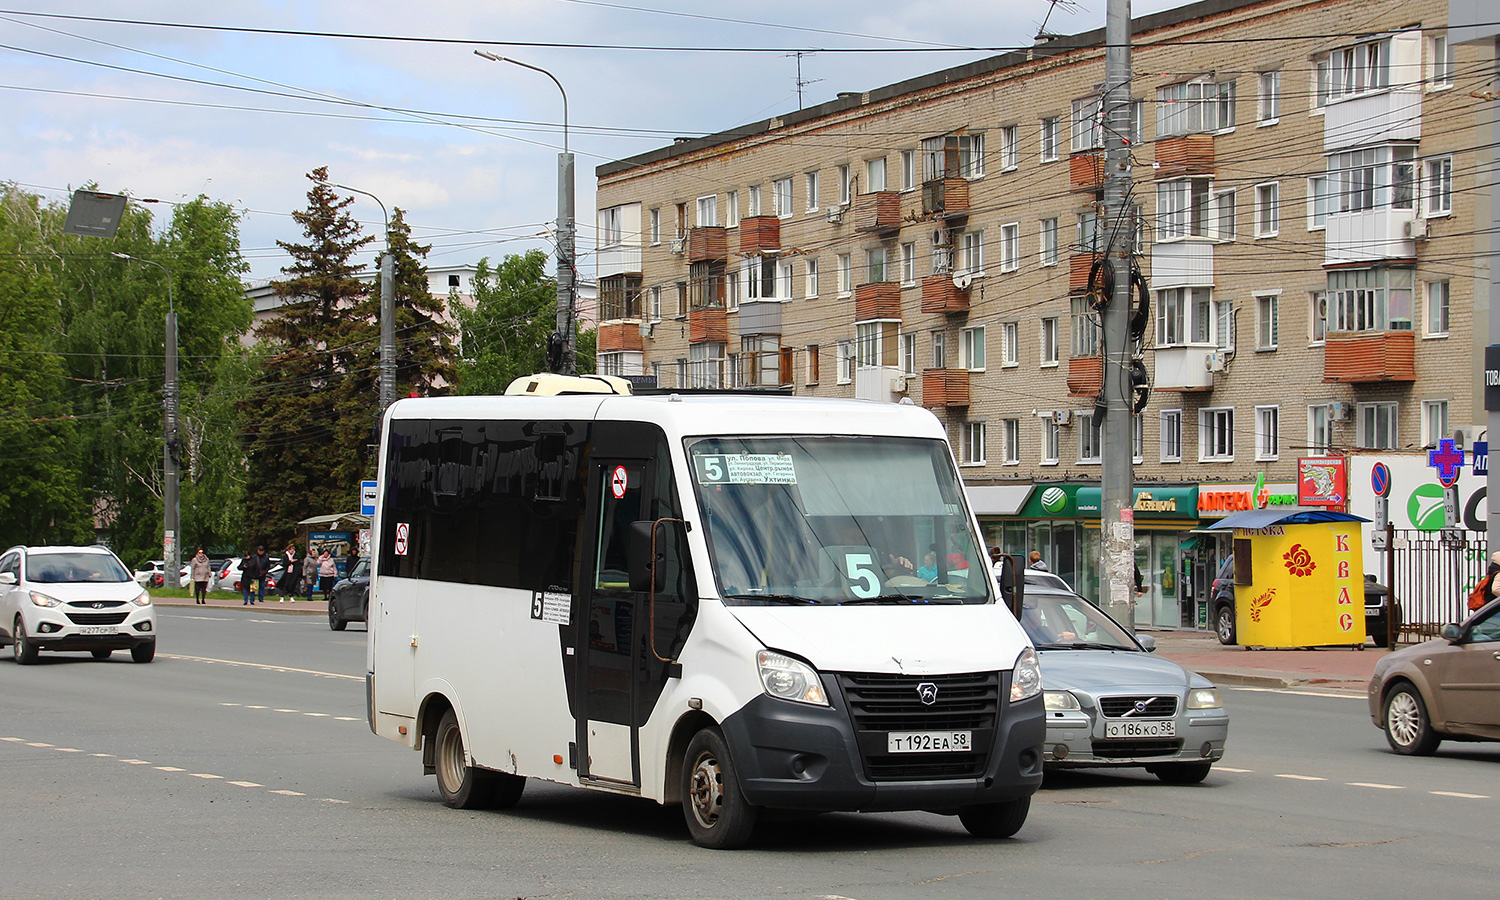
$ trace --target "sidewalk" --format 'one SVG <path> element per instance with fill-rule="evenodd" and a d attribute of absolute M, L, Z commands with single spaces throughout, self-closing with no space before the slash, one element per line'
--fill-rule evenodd
<path fill-rule="evenodd" d="M 240 596 L 218 598 L 210 596 L 205 605 L 196 604 L 192 597 L 163 597 L 153 596 L 153 603 L 159 607 L 172 607 L 255 610 L 257 612 L 309 615 L 327 615 L 328 603 L 320 594 L 317 599 L 310 601 L 299 599 L 282 601 L 279 595 L 268 595 L 264 601 L 257 602 L 251 606 L 245 606 Z"/>
<path fill-rule="evenodd" d="M 1202 675 L 1217 685 L 1316 688 L 1365 692 L 1376 664 L 1388 651 L 1373 647 L 1361 650 L 1347 647 L 1292 649 L 1256 649 L 1221 645 L 1213 634 L 1187 631 L 1179 632 L 1148 632 L 1156 641 L 1158 654 Z"/>

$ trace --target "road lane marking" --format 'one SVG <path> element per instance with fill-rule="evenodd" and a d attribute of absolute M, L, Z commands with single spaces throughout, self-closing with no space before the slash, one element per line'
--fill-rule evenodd
<path fill-rule="evenodd" d="M 1489 799 L 1489 795 L 1482 795 L 1467 793 L 1443 791 L 1429 791 L 1428 793 L 1438 796 L 1449 797 L 1463 799 Z"/>
<path fill-rule="evenodd" d="M 81 750 L 74 748 L 54 748 L 57 752 L 70 753 L 77 753 L 82 752 Z"/>
<path fill-rule="evenodd" d="M 1297 774 L 1277 774 L 1273 777 L 1304 781 L 1327 781 L 1325 777 L 1298 775 Z"/>
<path fill-rule="evenodd" d="M 287 796 L 306 796 L 305 793 L 288 790 L 271 790 L 269 793 Z"/>
<path fill-rule="evenodd" d="M 291 667 L 241 661 L 172 654 L 156 654 L 161 658 L 201 662 L 211 664 L 220 664 L 256 668 L 268 671 L 283 672 L 359 681 L 364 681 L 366 677 L 339 673 L 334 673 Z"/>
<path fill-rule="evenodd" d="M 11 742 L 24 742 L 24 739 L 15 737 L 2 737 L 0 741 Z"/>
<path fill-rule="evenodd" d="M 190 773 L 192 777 L 203 779 L 223 779 L 223 776 L 214 774 L 198 773 Z"/>
<path fill-rule="evenodd" d="M 120 762 L 133 765 L 150 765 L 149 761 L 134 759 L 121 759 Z"/>
<path fill-rule="evenodd" d="M 281 713 L 296 713 L 300 710 L 293 709 L 275 709 L 274 711 Z"/>
<path fill-rule="evenodd" d="M 304 712 L 303 715 L 313 717 L 329 717 L 330 714 L 315 712 Z"/>
<path fill-rule="evenodd" d="M 186 769 L 170 766 L 156 766 L 155 768 L 161 771 L 168 772 L 182 772 Z"/>
<path fill-rule="evenodd" d="M 1216 766 L 1214 770 L 1217 772 L 1244 773 L 1253 773 L 1254 770 L 1221 766 Z"/>
<path fill-rule="evenodd" d="M 1378 783 L 1352 782 L 1347 784 L 1350 786 L 1370 788 L 1374 789 L 1393 790 L 1400 790 L 1406 788 L 1403 786 Z"/>
<path fill-rule="evenodd" d="M 42 742 L 27 742 L 27 746 L 39 748 L 48 748 L 54 746 L 50 744 Z"/>
<path fill-rule="evenodd" d="M 364 721 L 363 719 L 356 717 L 334 717 L 338 721 Z"/>
<path fill-rule="evenodd" d="M 254 782 L 246 781 L 229 781 L 228 784 L 243 787 L 262 787 L 263 785 Z"/>
<path fill-rule="evenodd" d="M 94 753 L 89 756 L 100 758 L 114 758 L 113 754 L 99 753 Z"/>
<path fill-rule="evenodd" d="M 342 800 L 333 798 L 321 798 L 321 802 L 327 802 L 337 804 L 341 804 L 348 805 L 349 801 Z"/>
<path fill-rule="evenodd" d="M 1321 691 L 1287 688 L 1277 688 L 1253 686 L 1231 686 L 1228 690 L 1235 691 L 1268 693 L 1340 699 L 1366 699 L 1366 694 L 1361 691 L 1352 690 L 1336 693 L 1325 690 Z"/>

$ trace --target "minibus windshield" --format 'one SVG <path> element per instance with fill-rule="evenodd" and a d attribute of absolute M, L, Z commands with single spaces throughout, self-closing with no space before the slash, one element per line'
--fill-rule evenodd
<path fill-rule="evenodd" d="M 987 603 L 992 599 L 990 569 L 976 549 L 975 536 L 962 499 L 962 489 L 946 445 L 938 440 L 893 437 L 807 436 L 711 437 L 690 442 L 687 449 L 718 585 L 724 601 L 731 604 L 842 605 Z"/>

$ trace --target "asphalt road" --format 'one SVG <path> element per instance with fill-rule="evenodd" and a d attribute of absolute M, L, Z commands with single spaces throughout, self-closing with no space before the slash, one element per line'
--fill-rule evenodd
<path fill-rule="evenodd" d="M 1017 838 L 992 844 L 972 840 L 955 819 L 923 813 L 823 816 L 763 824 L 751 849 L 724 853 L 692 846 L 676 809 L 531 781 L 519 806 L 505 812 L 461 812 L 444 808 L 417 755 L 371 734 L 363 718 L 364 633 L 331 633 L 319 617 L 163 608 L 157 662 L 136 666 L 124 652 L 100 663 L 83 654 L 44 655 L 34 668 L 0 661 L 0 897 L 325 898 L 784 898 L 814 900 L 1029 896 L 1106 898 L 1491 896 L 1500 806 L 1500 745 L 1446 744 L 1433 759 L 1396 758 L 1367 718 L 1362 696 L 1226 688 L 1232 721 L 1228 755 L 1203 785 L 1172 788 L 1139 771 L 1052 773 Z"/>

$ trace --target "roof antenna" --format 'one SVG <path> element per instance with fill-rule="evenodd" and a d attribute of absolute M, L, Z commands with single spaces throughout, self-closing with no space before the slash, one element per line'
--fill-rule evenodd
<path fill-rule="evenodd" d="M 803 87 L 821 82 L 825 79 L 818 79 L 804 80 L 802 76 L 802 60 L 804 56 L 814 55 L 814 51 L 797 51 L 785 54 L 787 58 L 796 57 L 796 84 L 798 96 L 798 110 L 803 109 Z"/>

